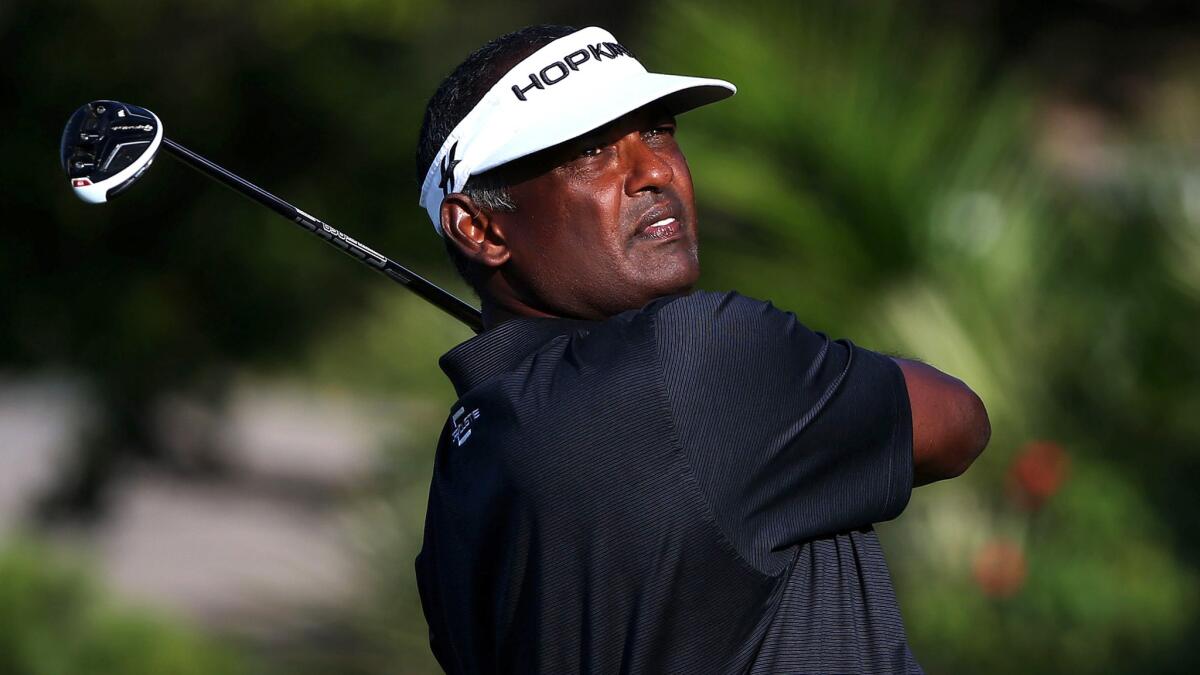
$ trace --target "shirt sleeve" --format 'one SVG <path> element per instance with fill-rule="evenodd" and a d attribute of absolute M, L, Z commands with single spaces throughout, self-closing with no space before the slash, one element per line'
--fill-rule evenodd
<path fill-rule="evenodd" d="M 737 294 L 698 293 L 663 304 L 655 316 L 655 334 L 666 394 L 683 448 L 716 520 L 737 548 L 753 562 L 768 568 L 771 556 L 813 538 L 864 527 L 896 517 L 906 505 L 912 488 L 912 447 L 911 414 L 902 372 L 890 358 L 807 329 L 794 315 Z"/>

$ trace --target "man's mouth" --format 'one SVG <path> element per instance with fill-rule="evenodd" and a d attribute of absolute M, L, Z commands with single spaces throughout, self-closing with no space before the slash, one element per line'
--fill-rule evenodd
<path fill-rule="evenodd" d="M 657 221 L 648 225 L 640 234 L 643 237 L 654 239 L 664 239 L 671 238 L 678 235 L 680 231 L 680 224 L 677 218 L 672 216 Z"/>
<path fill-rule="evenodd" d="M 642 215 L 639 226 L 633 236 L 637 239 L 660 241 L 675 239 L 683 234 L 683 224 L 678 216 L 678 208 L 668 202 L 661 202 Z"/>

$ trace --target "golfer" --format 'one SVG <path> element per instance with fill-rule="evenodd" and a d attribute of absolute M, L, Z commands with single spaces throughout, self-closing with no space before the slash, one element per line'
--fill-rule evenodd
<path fill-rule="evenodd" d="M 964 384 L 927 366 L 882 355 L 810 330 L 790 313 L 735 293 L 693 292 L 699 273 L 698 221 L 688 165 L 675 139 L 676 115 L 734 94 L 729 82 L 649 73 L 617 39 L 600 28 L 537 26 L 499 37 L 472 54 L 443 82 L 428 104 L 417 151 L 420 200 L 460 271 L 481 297 L 486 330 L 447 353 L 440 362 L 458 392 L 439 442 L 417 575 L 434 655 L 449 673 L 854 673 L 921 672 L 909 648 L 884 557 L 872 524 L 899 516 L 914 486 L 961 474 L 985 447 L 991 430 L 983 404 Z"/>

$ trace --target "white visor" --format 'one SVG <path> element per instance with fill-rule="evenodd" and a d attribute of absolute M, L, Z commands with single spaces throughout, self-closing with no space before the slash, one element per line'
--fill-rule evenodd
<path fill-rule="evenodd" d="M 421 188 L 420 201 L 440 235 L 440 206 L 445 195 L 462 190 L 470 177 L 582 135 L 656 100 L 661 100 L 674 115 L 731 96 L 737 91 L 733 84 L 720 80 L 650 73 L 605 30 L 591 26 L 555 40 L 516 65 L 494 85 L 448 136 L 429 168 Z"/>

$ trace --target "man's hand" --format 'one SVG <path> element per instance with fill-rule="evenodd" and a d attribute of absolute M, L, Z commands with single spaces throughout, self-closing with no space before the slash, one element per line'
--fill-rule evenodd
<path fill-rule="evenodd" d="M 991 431 L 987 412 L 981 399 L 961 381 L 923 363 L 895 358 L 903 373 L 909 397 L 912 416 L 914 466 L 914 485 L 918 486 L 961 475 L 987 446 Z"/>

